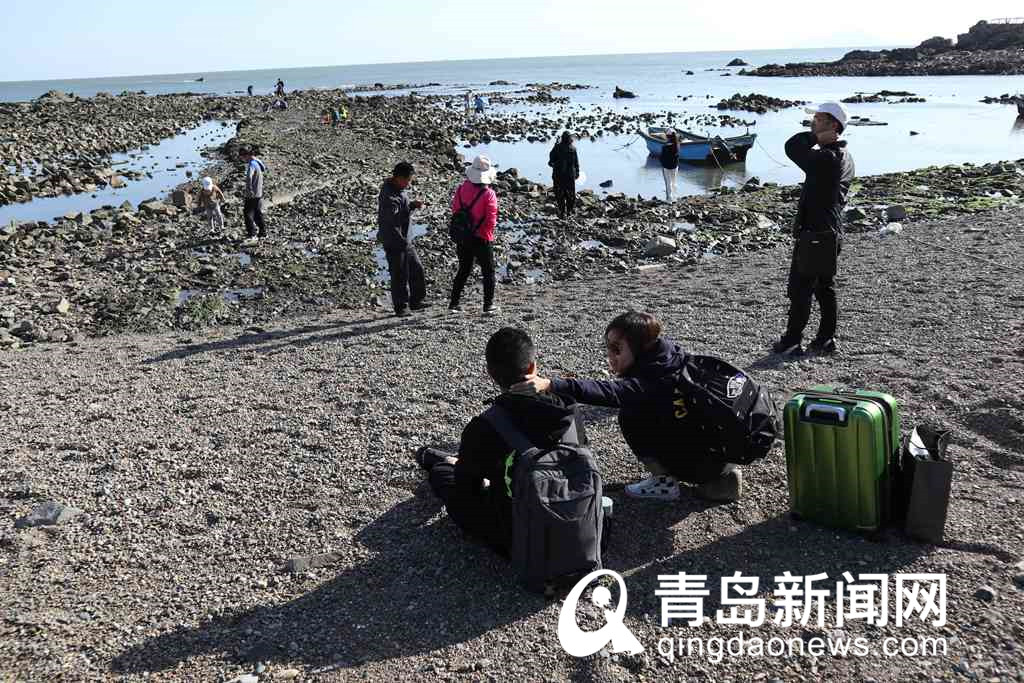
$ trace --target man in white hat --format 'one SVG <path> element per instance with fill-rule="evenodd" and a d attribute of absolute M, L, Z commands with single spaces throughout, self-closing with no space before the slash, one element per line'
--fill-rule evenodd
<path fill-rule="evenodd" d="M 809 346 L 810 350 L 831 355 L 837 350 L 835 337 L 838 315 L 838 306 L 834 283 L 838 255 L 841 250 L 843 211 L 855 172 L 853 159 L 846 148 L 846 142 L 839 139 L 849 119 L 845 106 L 837 102 L 825 102 L 816 108 L 805 110 L 813 116 L 810 132 L 801 132 L 790 138 L 785 145 L 786 155 L 806 174 L 793 226 L 796 241 L 790 271 L 787 290 L 790 305 L 786 333 L 771 347 L 774 353 L 799 355 L 803 353 L 802 336 L 810 316 L 812 296 L 817 299 L 822 314 L 817 334 Z"/>

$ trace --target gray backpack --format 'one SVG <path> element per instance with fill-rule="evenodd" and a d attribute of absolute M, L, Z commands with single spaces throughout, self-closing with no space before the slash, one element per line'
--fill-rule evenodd
<path fill-rule="evenodd" d="M 594 456 L 590 449 L 580 445 L 575 422 L 558 444 L 543 448 L 535 447 L 514 423 L 508 411 L 496 404 L 481 415 L 513 450 L 506 463 L 504 484 L 513 502 L 513 537 L 511 561 L 518 578 L 530 591 L 543 592 L 547 584 L 582 576 L 601 567 L 601 541 L 603 518 L 602 501 L 603 485 Z"/>

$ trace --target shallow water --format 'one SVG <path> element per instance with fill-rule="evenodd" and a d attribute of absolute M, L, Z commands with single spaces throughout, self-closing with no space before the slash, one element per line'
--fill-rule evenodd
<path fill-rule="evenodd" d="M 1004 77 L 833 78 L 759 78 L 738 76 L 724 79 L 728 84 L 712 83 L 714 95 L 710 99 L 698 98 L 675 104 L 655 94 L 620 105 L 597 102 L 592 91 L 568 93 L 576 101 L 595 100 L 581 108 L 571 107 L 567 111 L 586 113 L 589 107 L 631 107 L 635 111 L 673 111 L 678 117 L 718 112 L 707 105 L 736 93 L 759 92 L 787 99 L 815 102 L 846 97 L 857 92 L 876 92 L 883 89 L 911 91 L 928 99 L 927 103 L 847 105 L 850 114 L 889 124 L 884 126 L 849 126 L 843 136 L 854 159 L 858 176 L 914 170 L 928 166 L 1024 159 L 1024 125 L 1009 106 L 980 104 L 979 98 L 1024 86 L 1024 79 Z M 676 195 L 702 194 L 713 188 L 742 186 L 749 178 L 784 184 L 802 182 L 804 174 L 785 156 L 784 142 L 795 133 L 806 130 L 800 123 L 809 117 L 800 107 L 762 115 L 745 112 L 725 112 L 755 124 L 748 130 L 758 136 L 745 162 L 721 166 L 679 166 Z M 589 189 L 599 196 L 614 192 L 663 198 L 665 190 L 660 163 L 650 156 L 642 137 L 630 133 L 577 140 L 580 165 L 587 178 L 576 189 Z M 517 168 L 521 177 L 548 184 L 552 183 L 547 158 L 555 139 L 542 143 L 491 143 L 458 149 L 468 159 L 486 153 L 499 169 Z M 693 129 L 696 133 L 727 136 L 741 135 L 748 129 L 741 128 Z M 494 115 L 500 116 L 517 111 L 518 107 L 494 107 Z M 610 188 L 599 187 L 606 179 L 614 182 Z"/>
<path fill-rule="evenodd" d="M 14 220 L 19 222 L 36 221 L 49 221 L 69 213 L 89 212 L 104 206 L 117 207 L 127 200 L 134 205 L 153 197 L 162 198 L 176 186 L 189 180 L 198 181 L 200 170 L 211 162 L 200 154 L 204 149 L 221 145 L 236 134 L 234 122 L 208 121 L 197 127 L 144 149 L 111 155 L 110 167 L 120 173 L 130 170 L 146 173 L 150 176 L 137 180 L 125 179 L 126 186 L 117 190 L 108 186 L 91 193 L 37 198 L 30 202 L 0 206 L 0 225 Z M 188 170 L 194 174 L 192 178 L 187 177 Z"/>
<path fill-rule="evenodd" d="M 1024 91 L 1024 78 L 1017 76 L 836 77 L 766 78 L 736 75 L 740 69 L 723 66 L 736 56 L 756 67 L 770 63 L 836 60 L 852 48 L 737 51 L 459 61 L 301 68 L 77 80 L 0 83 L 0 101 L 32 99 L 53 88 L 88 96 L 103 91 L 144 90 L 150 94 L 188 91 L 221 94 L 239 93 L 252 83 L 257 94 L 267 94 L 280 76 L 289 90 L 379 83 L 441 84 L 419 90 L 424 94 L 457 94 L 466 90 L 513 93 L 528 83 L 558 81 L 596 86 L 590 89 L 555 92 L 570 99 L 569 105 L 520 104 L 489 107 L 487 112 L 500 115 L 514 111 L 559 118 L 601 110 L 629 113 L 670 111 L 678 117 L 719 112 L 709 106 L 736 93 L 760 93 L 784 99 L 817 102 L 884 90 L 907 91 L 926 98 L 925 104 L 849 104 L 851 114 L 886 122 L 886 126 L 849 128 L 847 135 L 859 175 L 904 171 L 927 166 L 968 162 L 979 163 L 1024 157 L 1024 123 L 1017 123 L 1013 106 L 979 103 L 980 98 Z M 784 155 L 783 145 L 807 117 L 799 107 L 763 115 L 744 112 L 725 112 L 742 120 L 753 121 L 758 140 L 744 164 L 707 168 L 683 167 L 678 177 L 678 194 L 698 194 L 720 186 L 736 187 L 755 175 L 763 182 L 796 183 L 803 177 Z M 603 194 L 599 183 L 610 178 L 615 184 L 607 191 L 663 197 L 665 191 L 660 169 L 634 134 L 580 141 L 581 164 L 589 179 L 579 187 Z M 530 180 L 551 182 L 547 161 L 549 144 L 494 144 L 461 151 L 469 157 L 487 152 L 501 168 L 517 167 Z M 636 92 L 637 99 L 615 100 L 610 96 L 616 85 Z M 743 133 L 742 127 L 694 131 L 727 136 Z M 507 80 L 515 85 L 489 86 L 495 80 Z M 71 209 L 46 211 L 59 216 Z M 390 90 L 386 94 L 404 94 L 408 91 Z"/>
<path fill-rule="evenodd" d="M 375 278 L 376 282 L 381 284 L 388 283 L 390 280 L 387 258 L 383 248 L 377 247 L 374 252 L 374 256 L 377 267 Z M 409 234 L 412 241 L 426 234 L 429 230 L 429 226 L 425 224 L 410 224 Z M 366 241 L 376 241 L 377 228 L 373 228 L 366 232 Z"/>

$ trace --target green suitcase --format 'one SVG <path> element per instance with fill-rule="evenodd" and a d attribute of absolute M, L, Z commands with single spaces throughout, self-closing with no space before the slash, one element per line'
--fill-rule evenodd
<path fill-rule="evenodd" d="M 876 531 L 889 517 L 890 471 L 893 456 L 900 443 L 900 420 L 897 402 L 892 396 L 884 393 L 827 386 L 816 386 L 791 397 L 784 409 L 784 419 L 788 485 L 792 512 L 802 518 L 838 528 L 865 531 Z"/>

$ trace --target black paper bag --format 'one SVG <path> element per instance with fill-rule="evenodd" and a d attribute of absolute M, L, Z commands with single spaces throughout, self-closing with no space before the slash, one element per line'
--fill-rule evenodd
<path fill-rule="evenodd" d="M 894 509 L 898 511 L 895 517 L 905 519 L 905 532 L 913 538 L 937 544 L 942 541 L 949 504 L 954 465 L 947 458 L 946 452 L 951 435 L 951 431 L 932 425 L 923 424 L 917 426 L 911 434 L 905 438 L 901 449 L 900 470 L 895 478 Z"/>

